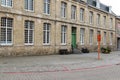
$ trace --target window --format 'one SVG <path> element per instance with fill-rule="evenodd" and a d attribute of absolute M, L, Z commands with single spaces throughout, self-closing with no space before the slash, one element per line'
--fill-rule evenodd
<path fill-rule="evenodd" d="M 1 0 L 1 5 L 7 7 L 12 7 L 12 2 L 14 1 L 10 0 Z"/>
<path fill-rule="evenodd" d="M 29 11 L 33 11 L 33 0 L 25 0 L 25 9 Z"/>
<path fill-rule="evenodd" d="M 12 36 L 13 28 L 13 19 L 12 18 L 8 18 L 2 17 L 1 20 L 1 40 L 0 41 L 1 45 L 12 45 L 12 40 L 13 34 Z"/>
<path fill-rule="evenodd" d="M 110 45 L 114 44 L 113 43 L 113 33 L 110 33 Z"/>
<path fill-rule="evenodd" d="M 25 44 L 28 45 L 33 45 L 34 33 L 34 22 L 32 21 L 26 20 L 25 23 L 25 33 L 24 31 L 25 37 Z"/>
<path fill-rule="evenodd" d="M 100 14 L 97 14 L 97 25 L 100 25 Z"/>
<path fill-rule="evenodd" d="M 62 25 L 61 28 L 61 42 L 62 44 L 66 44 L 66 31 L 67 27 L 64 25 Z"/>
<path fill-rule="evenodd" d="M 80 21 L 83 22 L 84 20 L 84 9 L 82 7 L 80 10 Z"/>
<path fill-rule="evenodd" d="M 80 30 L 80 44 L 83 45 L 84 45 L 85 32 L 85 30 L 86 29 L 82 28 Z"/>
<path fill-rule="evenodd" d="M 46 14 L 50 14 L 50 0 L 44 0 L 44 13 Z"/>
<path fill-rule="evenodd" d="M 106 37 L 106 32 L 104 32 L 103 43 L 103 45 L 106 45 L 106 39 L 107 35 Z"/>
<path fill-rule="evenodd" d="M 104 16 L 103 19 L 103 26 L 106 26 L 106 16 Z"/>
<path fill-rule="evenodd" d="M 113 28 L 113 18 L 110 18 L 110 28 Z"/>
<path fill-rule="evenodd" d="M 89 23 L 92 24 L 93 22 L 93 12 L 90 11 L 89 14 Z"/>
<path fill-rule="evenodd" d="M 43 43 L 45 44 L 49 44 L 50 42 L 50 24 L 48 23 L 44 23 L 43 32 Z"/>
<path fill-rule="evenodd" d="M 65 2 L 62 2 L 61 5 L 61 16 L 65 18 L 66 17 L 67 5 Z"/>
<path fill-rule="evenodd" d="M 73 6 L 72 4 L 71 9 L 71 19 L 76 19 L 76 6 Z"/>
<path fill-rule="evenodd" d="M 90 30 L 89 35 L 89 42 L 91 46 L 93 43 L 93 30 Z"/>

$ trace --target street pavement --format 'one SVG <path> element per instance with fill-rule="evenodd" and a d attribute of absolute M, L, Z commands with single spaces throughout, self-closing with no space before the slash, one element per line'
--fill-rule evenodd
<path fill-rule="evenodd" d="M 98 54 L 97 53 L 79 54 L 61 55 L 55 55 L 37 56 L 33 56 L 15 57 L 0 57 L 0 80 L 57 80 L 59 79 L 56 77 L 54 79 L 50 77 L 52 77 L 56 75 L 54 74 L 62 73 L 62 74 L 66 72 L 69 73 L 74 72 L 74 74 L 78 75 L 76 71 L 81 71 L 95 69 L 110 67 L 110 66 L 114 67 L 114 65 L 120 65 L 120 51 L 114 51 L 116 52 L 111 52 L 111 54 L 101 54 L 101 58 L 99 61 L 97 58 Z M 62 79 L 62 78 L 58 80 L 67 80 L 69 80 L 66 78 L 67 79 Z M 75 79 L 78 80 L 82 80 L 80 79 Z M 65 75 L 63 76 L 65 77 Z M 71 77 L 70 75 L 69 77 Z M 72 80 L 72 78 L 70 79 Z M 73 76 L 74 78 L 74 75 Z"/>

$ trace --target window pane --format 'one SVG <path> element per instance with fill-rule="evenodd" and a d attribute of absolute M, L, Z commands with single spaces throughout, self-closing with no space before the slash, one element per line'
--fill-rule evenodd
<path fill-rule="evenodd" d="M 1 28 L 1 43 L 6 43 L 6 29 L 5 28 Z"/>

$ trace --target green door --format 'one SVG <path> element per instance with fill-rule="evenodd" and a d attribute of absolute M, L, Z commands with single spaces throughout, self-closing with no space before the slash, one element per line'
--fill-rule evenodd
<path fill-rule="evenodd" d="M 76 29 L 73 28 L 72 31 L 72 47 L 75 48 L 76 48 Z"/>

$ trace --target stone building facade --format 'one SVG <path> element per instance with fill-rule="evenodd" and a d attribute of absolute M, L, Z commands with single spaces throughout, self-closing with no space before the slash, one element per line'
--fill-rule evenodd
<path fill-rule="evenodd" d="M 115 38 L 115 15 L 110 11 L 110 7 L 102 4 L 97 0 L 94 3 L 94 0 L 93 1 L 94 4 L 89 4 L 92 2 L 88 2 L 91 0 L 38 0 L 5 0 L 1 0 L 0 11 L 0 20 L 1 18 L 0 26 L 1 24 L 0 33 L 0 55 L 3 56 L 11 56 L 32 55 L 40 55 L 53 54 L 57 54 L 59 51 L 59 49 L 68 49 L 69 52 L 71 49 L 71 44 L 73 48 L 81 49 L 82 47 L 86 47 L 91 51 L 96 51 L 97 49 L 97 34 L 100 33 L 102 37 L 101 46 L 110 46 L 114 49 L 116 41 Z"/>
<path fill-rule="evenodd" d="M 118 17 L 120 16 L 116 17 L 116 40 L 117 44 L 116 42 L 117 46 L 116 44 L 117 50 L 120 50 L 120 17 Z"/>

